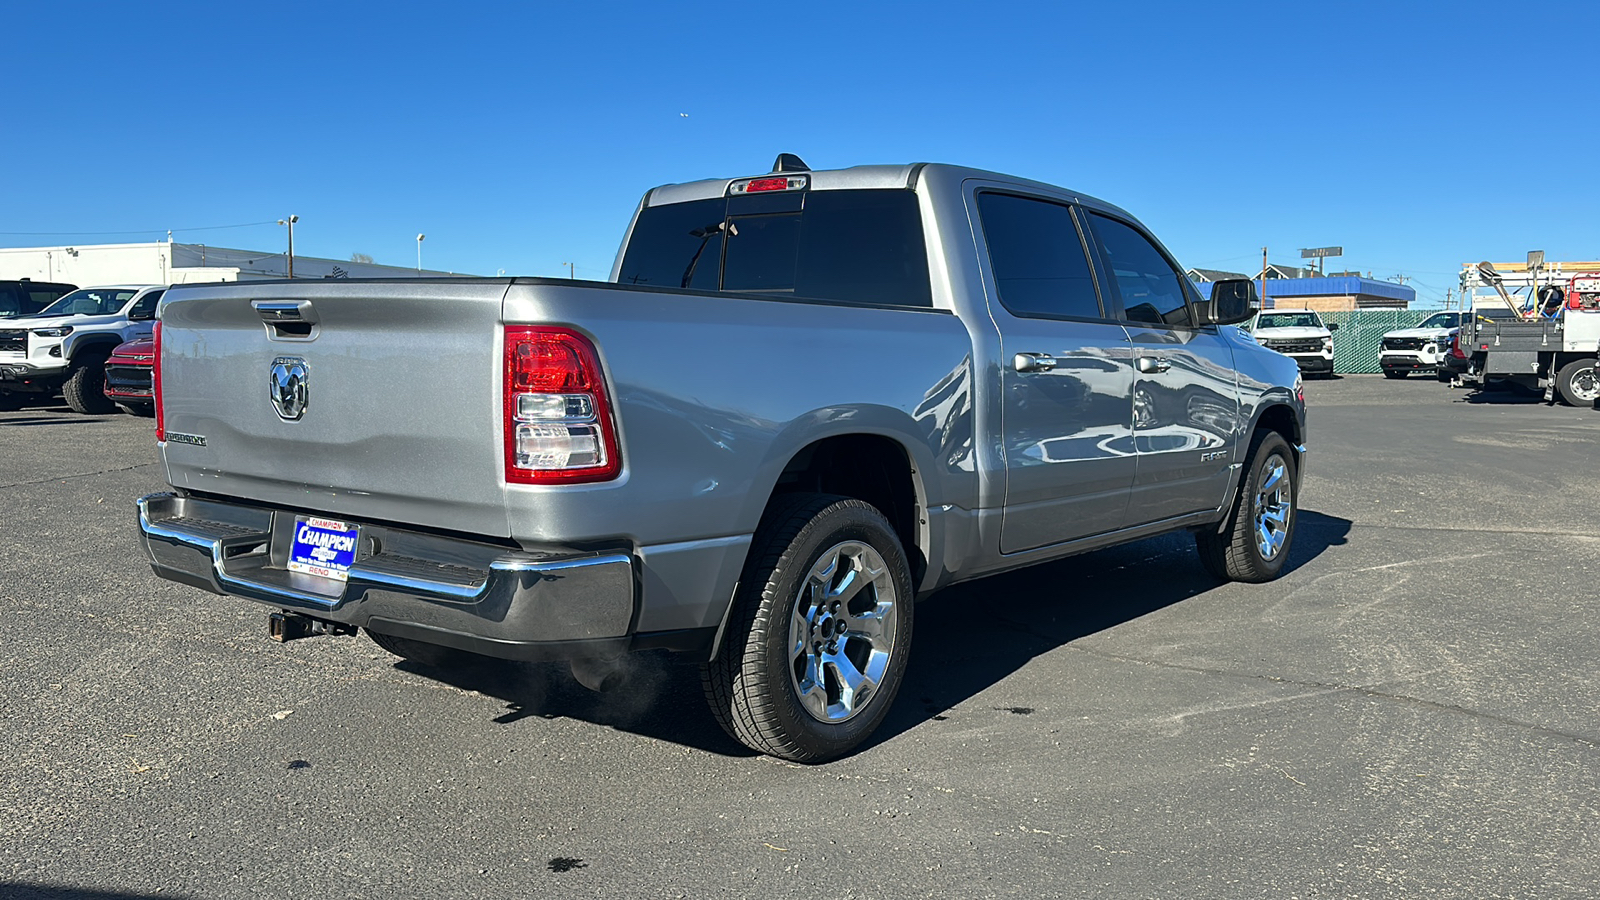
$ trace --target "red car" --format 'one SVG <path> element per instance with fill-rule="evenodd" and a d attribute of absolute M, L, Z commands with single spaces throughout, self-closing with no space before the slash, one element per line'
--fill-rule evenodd
<path fill-rule="evenodd" d="M 104 394 L 127 413 L 140 416 L 154 416 L 154 403 L 152 385 L 154 342 L 148 337 L 122 343 L 115 348 L 105 365 Z"/>

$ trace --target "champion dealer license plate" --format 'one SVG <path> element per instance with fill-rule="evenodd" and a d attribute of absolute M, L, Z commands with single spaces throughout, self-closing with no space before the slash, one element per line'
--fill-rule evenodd
<path fill-rule="evenodd" d="M 332 520 L 302 516 L 296 518 L 296 526 L 288 564 L 289 570 L 347 582 L 349 569 L 353 563 L 359 534 L 358 526 Z"/>

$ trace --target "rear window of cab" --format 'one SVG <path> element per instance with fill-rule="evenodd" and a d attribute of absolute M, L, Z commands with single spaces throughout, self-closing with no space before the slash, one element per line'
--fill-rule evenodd
<path fill-rule="evenodd" d="M 619 283 L 671 288 L 835 301 L 875 306 L 930 307 L 932 303 L 924 235 L 916 194 L 904 189 L 804 191 L 710 199 L 643 208 L 637 218 L 620 270 Z"/>

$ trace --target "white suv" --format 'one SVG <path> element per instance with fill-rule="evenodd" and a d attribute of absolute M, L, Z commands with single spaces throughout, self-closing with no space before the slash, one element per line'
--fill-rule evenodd
<path fill-rule="evenodd" d="M 114 412 L 114 403 L 103 395 L 105 361 L 116 346 L 128 340 L 152 336 L 158 302 L 166 285 L 111 285 L 80 289 L 65 295 L 39 312 L 26 317 L 0 320 L 0 409 L 18 408 L 29 395 L 47 399 L 59 390 L 70 407 L 81 414 Z"/>
<path fill-rule="evenodd" d="M 1442 365 L 1450 350 L 1451 332 L 1459 327 L 1464 313 L 1457 311 L 1442 311 L 1432 315 L 1415 327 L 1388 332 L 1381 338 L 1380 365 L 1385 376 L 1392 378 L 1403 378 L 1412 371 L 1434 371 L 1441 376 L 1439 380 L 1448 380 L 1448 375 Z"/>
<path fill-rule="evenodd" d="M 1280 309 L 1261 311 L 1248 328 L 1259 344 L 1295 359 L 1303 373 L 1332 377 L 1334 370 L 1334 344 L 1331 331 L 1338 328 L 1337 324 L 1325 325 L 1317 312 L 1306 309 Z"/>

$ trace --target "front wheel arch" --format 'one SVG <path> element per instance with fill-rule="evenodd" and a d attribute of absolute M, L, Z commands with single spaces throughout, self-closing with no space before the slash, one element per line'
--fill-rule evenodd
<path fill-rule="evenodd" d="M 1246 462 L 1219 529 L 1200 529 L 1194 534 L 1200 559 L 1209 573 L 1222 579 L 1256 584 L 1276 579 L 1286 569 L 1299 516 L 1300 474 L 1294 448 L 1277 432 L 1260 428 L 1253 434 Z"/>

